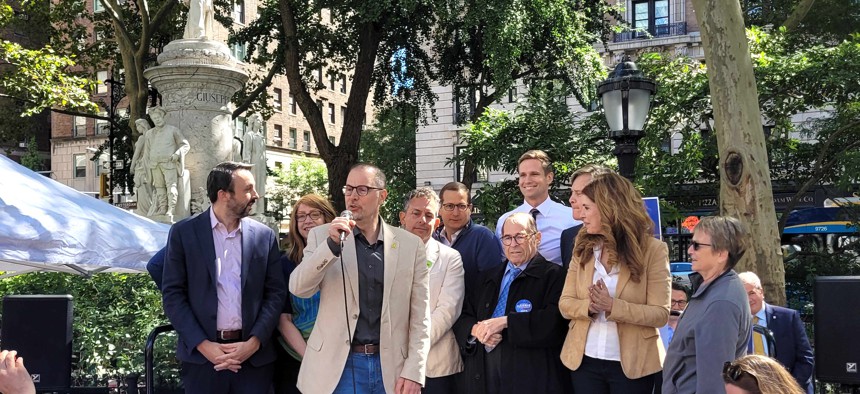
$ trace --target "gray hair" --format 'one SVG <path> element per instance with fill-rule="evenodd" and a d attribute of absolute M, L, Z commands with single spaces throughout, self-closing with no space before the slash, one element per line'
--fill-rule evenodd
<path fill-rule="evenodd" d="M 378 167 L 374 165 L 367 163 L 357 163 L 351 167 L 349 172 L 358 169 L 364 170 L 368 170 L 372 171 L 374 175 L 373 179 L 374 187 L 383 188 L 383 190 L 386 186 L 386 177 L 383 171 Z"/>
<path fill-rule="evenodd" d="M 440 200 L 438 195 L 432 188 L 428 187 L 420 187 L 408 192 L 404 199 L 402 212 L 406 212 L 409 208 L 409 205 L 412 199 L 421 197 L 425 198 L 432 204 L 436 207 L 436 212 L 433 213 L 438 215 L 438 211 L 440 207 Z"/>
<path fill-rule="evenodd" d="M 760 278 L 753 272 L 748 271 L 737 274 L 743 284 L 747 284 L 752 286 L 757 289 L 763 289 Z"/>
<path fill-rule="evenodd" d="M 534 233 L 538 232 L 537 230 L 536 223 L 534 218 L 531 214 L 523 212 L 517 212 L 510 215 L 505 221 L 502 226 L 502 234 L 504 231 L 504 225 L 510 222 L 516 223 L 524 226 L 529 233 Z"/>
<path fill-rule="evenodd" d="M 702 218 L 693 231 L 702 231 L 711 237 L 712 249 L 717 252 L 724 251 L 728 252 L 727 269 L 733 269 L 746 252 L 748 233 L 744 225 L 737 218 L 726 216 L 710 216 Z"/>

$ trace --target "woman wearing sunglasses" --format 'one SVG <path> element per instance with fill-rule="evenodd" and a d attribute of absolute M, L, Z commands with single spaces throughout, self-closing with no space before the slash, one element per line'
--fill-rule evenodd
<path fill-rule="evenodd" d="M 275 392 L 279 394 L 284 393 L 298 393 L 296 385 L 300 363 L 305 351 L 306 344 L 314 325 L 320 302 L 320 293 L 316 294 L 310 298 L 304 299 L 288 294 L 278 328 L 280 334 L 279 341 L 282 350 L 276 370 Z M 284 269 L 285 283 L 289 283 L 289 276 L 297 264 L 301 263 L 309 232 L 315 227 L 332 221 L 336 215 L 331 203 L 319 195 L 309 194 L 302 197 L 294 204 L 290 219 L 290 234 L 291 246 L 289 251 L 281 260 Z"/>
<path fill-rule="evenodd" d="M 571 371 L 571 379 L 575 393 L 652 393 L 655 375 L 660 372 L 664 354 L 657 328 L 667 324 L 670 301 L 670 280 L 667 246 L 652 236 L 653 224 L 644 207 L 641 195 L 628 180 L 613 172 L 594 178 L 582 191 L 582 195 L 577 201 L 580 205 L 583 227 L 577 236 L 572 258 L 559 304 L 562 315 L 571 321 L 561 356 L 563 362 Z"/>
<path fill-rule="evenodd" d="M 731 362 L 725 362 L 723 369 L 723 380 L 725 384 L 726 394 L 804 394 L 804 392 L 790 373 L 780 364 L 775 360 L 769 357 L 760 355 L 748 355 Z"/>
<path fill-rule="evenodd" d="M 662 390 L 663 394 L 684 393 L 725 393 L 720 373 L 723 362 L 735 359 L 746 354 L 751 325 L 751 314 L 746 292 L 740 279 L 733 269 L 745 252 L 747 233 L 743 225 L 735 218 L 722 216 L 704 217 L 695 228 L 688 252 L 695 272 L 690 275 L 692 295 L 684 314 L 678 323 L 672 340 L 667 351 L 664 365 Z"/>

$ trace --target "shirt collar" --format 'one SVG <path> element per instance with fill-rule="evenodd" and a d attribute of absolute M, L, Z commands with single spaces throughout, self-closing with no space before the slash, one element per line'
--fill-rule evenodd
<path fill-rule="evenodd" d="M 767 317 L 766 316 L 766 311 L 767 303 L 763 301 L 761 311 L 753 315 L 758 317 L 760 322 L 766 322 Z"/>
<path fill-rule="evenodd" d="M 213 210 L 210 206 L 209 212 L 210 218 L 210 223 L 212 230 L 216 230 L 216 229 L 220 224 L 220 228 L 225 232 L 227 231 L 225 225 L 218 220 L 214 213 L 214 208 Z M 233 231 L 236 232 L 241 233 L 242 226 L 241 224 L 241 220 L 240 218 L 240 223 L 236 230 Z"/>

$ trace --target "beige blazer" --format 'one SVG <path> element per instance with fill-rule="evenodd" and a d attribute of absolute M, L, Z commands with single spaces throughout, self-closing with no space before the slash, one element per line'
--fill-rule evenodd
<path fill-rule="evenodd" d="M 430 330 L 430 349 L 427 365 L 427 377 L 443 377 L 463 371 L 463 364 L 459 349 L 452 328 L 461 313 L 465 292 L 464 274 L 463 263 L 459 252 L 431 238 L 425 244 L 427 255 L 427 262 L 431 264 L 429 276 L 431 321 Z"/>
<path fill-rule="evenodd" d="M 354 333 L 359 313 L 358 276 L 354 234 L 346 237 L 342 253 L 345 276 L 347 305 L 344 305 L 344 277 L 341 270 L 341 259 L 333 255 L 326 241 L 330 224 L 315 227 L 308 236 L 308 244 L 304 251 L 304 258 L 290 276 L 289 287 L 292 293 L 300 297 L 308 297 L 321 291 L 319 313 L 302 362 L 298 380 L 298 389 L 304 393 L 331 393 L 337 385 L 350 352 L 350 339 Z M 401 377 L 424 384 L 427 359 L 430 343 L 429 333 L 430 317 L 429 309 L 428 272 L 423 242 L 415 235 L 383 223 L 380 236 L 384 243 L 384 271 L 383 300 L 380 325 L 380 356 L 384 386 L 387 393 L 393 393 L 397 378 Z M 349 318 L 349 334 L 345 317 Z"/>
<path fill-rule="evenodd" d="M 658 328 L 667 324 L 669 312 L 671 281 L 666 244 L 654 238 L 649 238 L 644 253 L 644 271 L 638 284 L 630 280 L 630 272 L 625 265 L 621 265 L 612 312 L 608 319 L 617 323 L 621 357 L 621 366 L 627 378 L 634 379 L 661 371 L 665 354 L 659 334 Z M 593 284 L 594 266 L 594 258 L 589 259 L 581 268 L 579 260 L 575 255 L 570 265 L 559 304 L 560 311 L 566 319 L 570 319 L 569 328 L 561 354 L 562 361 L 571 371 L 579 368 L 584 354 L 587 335 L 591 320 L 588 315 L 589 295 L 588 288 Z"/>

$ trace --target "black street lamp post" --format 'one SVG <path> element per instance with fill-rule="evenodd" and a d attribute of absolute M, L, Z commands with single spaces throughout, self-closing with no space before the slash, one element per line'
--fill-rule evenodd
<path fill-rule="evenodd" d="M 620 174 L 632 181 L 635 175 L 635 161 L 640 152 L 638 146 L 638 142 L 644 135 L 644 126 L 648 117 L 651 99 L 656 91 L 656 83 L 646 77 L 629 58 L 626 54 L 607 79 L 599 84 L 597 89 L 610 130 L 609 137 L 615 141 L 616 145 L 613 154 L 618 158 Z"/>
<path fill-rule="evenodd" d="M 104 81 L 105 84 L 111 86 L 109 110 L 109 117 L 110 117 L 108 142 L 109 156 L 108 200 L 112 206 L 114 203 L 114 195 L 113 191 L 115 186 L 115 179 L 116 161 L 114 157 L 114 142 L 116 135 L 117 122 L 116 121 L 117 109 L 124 94 L 124 84 L 111 78 Z M 121 161 L 119 167 L 124 167 Z"/>

